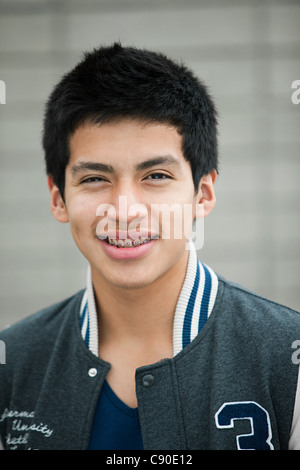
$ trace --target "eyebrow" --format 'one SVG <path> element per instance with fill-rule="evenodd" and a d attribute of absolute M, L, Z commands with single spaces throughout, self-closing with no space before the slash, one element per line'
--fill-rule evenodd
<path fill-rule="evenodd" d="M 78 173 L 86 171 L 98 171 L 108 173 L 114 173 L 114 169 L 111 165 L 95 162 L 83 161 L 85 162 L 76 162 L 71 168 L 71 172 L 74 177 L 77 173 Z"/>
<path fill-rule="evenodd" d="M 148 169 L 154 166 L 167 164 L 168 165 L 174 165 L 179 167 L 180 163 L 176 158 L 171 155 L 168 155 L 164 156 L 158 156 L 142 162 L 136 165 L 136 170 L 139 171 Z"/>
<path fill-rule="evenodd" d="M 79 161 L 72 166 L 71 171 L 72 175 L 74 176 L 78 173 L 86 171 L 97 171 L 101 172 L 110 173 L 110 174 L 115 173 L 114 167 L 108 164 L 86 161 Z M 148 169 L 154 166 L 161 165 L 172 165 L 179 166 L 180 162 L 176 158 L 171 155 L 164 156 L 158 156 L 141 162 L 136 165 L 136 171 L 140 171 Z"/>

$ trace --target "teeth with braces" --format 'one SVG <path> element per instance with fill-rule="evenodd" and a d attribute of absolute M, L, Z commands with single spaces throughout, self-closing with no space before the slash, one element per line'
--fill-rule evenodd
<path fill-rule="evenodd" d="M 136 247 L 142 244 L 149 242 L 151 239 L 151 237 L 147 238 L 142 238 L 144 237 L 138 238 L 133 239 L 135 240 L 129 239 L 117 239 L 107 237 L 107 242 L 111 245 L 115 246 L 119 248 L 128 247 Z"/>

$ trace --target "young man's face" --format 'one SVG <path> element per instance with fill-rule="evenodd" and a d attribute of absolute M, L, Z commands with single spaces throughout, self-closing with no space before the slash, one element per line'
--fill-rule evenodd
<path fill-rule="evenodd" d="M 73 237 L 78 247 L 91 265 L 93 276 L 119 287 L 128 288 L 146 286 L 175 269 L 176 265 L 186 266 L 188 254 L 186 247 L 188 238 L 192 229 L 192 219 L 198 216 L 206 216 L 214 206 L 215 200 L 213 188 L 215 172 L 202 178 L 197 195 L 195 192 L 190 165 L 184 158 L 181 148 L 181 137 L 174 127 L 161 124 L 145 124 L 132 120 L 126 120 L 122 122 L 98 125 L 86 125 L 77 129 L 70 140 L 70 160 L 67 166 L 65 176 L 65 202 L 63 202 L 56 187 L 49 177 L 49 185 L 51 192 L 51 205 L 54 216 L 61 222 L 69 222 Z"/>

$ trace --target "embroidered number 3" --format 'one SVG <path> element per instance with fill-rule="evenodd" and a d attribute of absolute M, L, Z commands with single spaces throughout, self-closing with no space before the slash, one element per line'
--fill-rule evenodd
<path fill-rule="evenodd" d="M 272 435 L 269 415 L 265 409 L 255 402 L 250 401 L 248 402 L 232 402 L 224 403 L 219 409 L 215 415 L 216 426 L 221 429 L 233 428 L 236 420 L 243 420 L 247 419 L 250 420 L 251 426 L 251 433 L 243 435 L 239 435 L 236 437 L 238 450 L 273 450 L 274 448 L 271 442 Z"/>

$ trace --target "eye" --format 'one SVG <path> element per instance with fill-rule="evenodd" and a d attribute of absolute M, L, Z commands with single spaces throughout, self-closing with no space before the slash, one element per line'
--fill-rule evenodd
<path fill-rule="evenodd" d="M 98 176 L 93 176 L 86 178 L 81 181 L 81 184 L 86 183 L 88 183 L 103 182 L 108 181 L 103 178 Z"/>
<path fill-rule="evenodd" d="M 144 179 L 149 180 L 158 180 L 169 179 L 173 179 L 170 176 L 163 173 L 153 173 L 149 175 Z"/>

